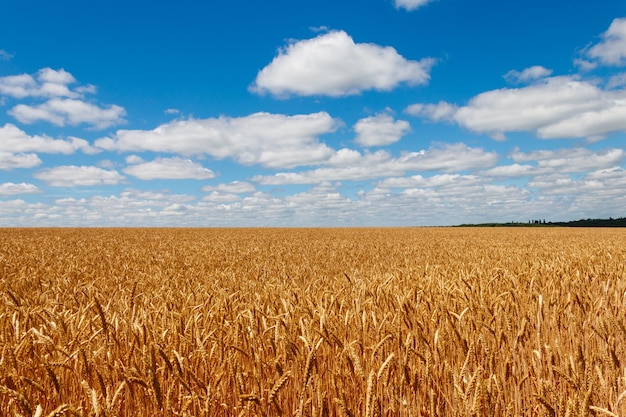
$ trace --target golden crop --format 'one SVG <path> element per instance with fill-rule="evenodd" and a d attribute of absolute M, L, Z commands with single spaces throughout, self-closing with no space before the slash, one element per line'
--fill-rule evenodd
<path fill-rule="evenodd" d="M 626 231 L 621 229 L 507 228 L 421 228 L 411 229 L 0 229 L 0 415 L 5 416 L 432 416 L 626 416 Z"/>

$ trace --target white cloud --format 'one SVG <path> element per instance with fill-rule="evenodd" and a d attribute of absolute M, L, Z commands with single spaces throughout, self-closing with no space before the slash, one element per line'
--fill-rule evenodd
<path fill-rule="evenodd" d="M 168 114 L 172 115 L 176 115 L 181 113 L 180 110 L 173 108 L 169 108 L 165 110 L 165 113 Z"/>
<path fill-rule="evenodd" d="M 514 83 L 524 83 L 537 80 L 543 78 L 547 77 L 551 75 L 553 71 L 544 67 L 540 66 L 533 66 L 520 71 L 512 70 L 503 76 L 507 82 Z"/>
<path fill-rule="evenodd" d="M 588 111 L 541 128 L 537 130 L 539 138 L 546 138 L 588 137 L 592 141 L 596 141 L 606 134 L 619 131 L 626 131 L 626 97 L 623 99 L 615 100 L 605 108 L 592 111 Z"/>
<path fill-rule="evenodd" d="M 296 172 L 281 172 L 273 175 L 265 176 L 260 175 L 253 177 L 253 181 L 266 185 L 297 184 L 314 184 L 329 181 L 357 181 L 403 175 L 409 171 L 436 171 L 455 172 L 492 166 L 497 162 L 498 157 L 496 153 L 486 152 L 478 148 L 471 148 L 464 144 L 448 144 L 416 152 L 406 153 L 396 158 L 392 157 L 388 152 L 382 151 L 361 155 L 356 159 L 351 151 L 350 158 L 346 158 L 346 163 L 312 170 Z"/>
<path fill-rule="evenodd" d="M 42 162 L 36 154 L 32 153 L 14 153 L 10 152 L 0 151 L 0 169 L 5 170 L 9 170 L 17 168 L 31 168 L 40 165 Z"/>
<path fill-rule="evenodd" d="M 118 105 L 100 106 L 84 101 L 84 95 L 96 93 L 96 87 L 90 84 L 73 86 L 77 81 L 72 74 L 63 69 L 57 70 L 49 68 L 43 68 L 34 75 L 24 74 L 0 77 L 0 96 L 10 97 L 18 99 L 32 98 L 48 100 L 39 104 L 19 104 L 13 107 L 8 113 L 22 123 L 29 124 L 40 121 L 46 121 L 58 126 L 86 124 L 97 129 L 101 129 L 124 122 L 125 110 Z"/>
<path fill-rule="evenodd" d="M 614 185 L 626 186 L 626 169 L 619 167 L 613 167 L 611 168 L 594 171 L 589 173 L 586 177 L 590 179 L 597 180 L 602 180 L 609 181 L 614 183 Z"/>
<path fill-rule="evenodd" d="M 45 68 L 40 70 L 35 77 L 27 74 L 0 77 L 0 94 L 20 99 L 27 97 L 36 97 L 53 98 L 57 97 L 68 98 L 77 98 L 82 95 L 77 91 L 73 91 L 67 86 L 76 83 L 76 79 L 68 72 L 64 70 L 54 70 L 50 68 Z"/>
<path fill-rule="evenodd" d="M 58 166 L 35 173 L 34 177 L 45 182 L 50 186 L 61 187 L 92 186 L 115 185 L 124 180 L 124 177 L 114 170 L 107 170 L 92 166 Z"/>
<path fill-rule="evenodd" d="M 462 143 L 444 144 L 440 146 L 431 147 L 429 150 L 407 153 L 398 158 L 399 164 L 409 171 L 436 171 L 457 172 L 467 170 L 492 166 L 498 161 L 498 155 L 494 152 L 487 152 L 480 148 L 472 148 Z"/>
<path fill-rule="evenodd" d="M 365 118 L 360 120 L 354 125 L 354 129 L 357 134 L 355 141 L 359 144 L 366 147 L 381 146 L 389 145 L 398 141 L 405 135 L 411 131 L 410 123 L 400 120 L 394 121 L 394 118 L 389 114 L 383 113 L 377 115 Z"/>
<path fill-rule="evenodd" d="M 44 68 L 39 71 L 38 75 L 38 79 L 43 85 L 48 84 L 67 85 L 77 82 L 73 75 L 63 69 L 57 71 L 50 68 Z"/>
<path fill-rule="evenodd" d="M 407 177 L 394 177 L 385 179 L 377 183 L 375 187 L 382 188 L 429 188 L 438 187 L 461 186 L 466 186 L 478 184 L 485 181 L 478 176 L 472 175 L 448 174 L 441 174 L 428 177 L 423 177 L 422 175 L 418 175 Z"/>
<path fill-rule="evenodd" d="M 122 107 L 115 105 L 110 105 L 107 107 L 101 107 L 81 100 L 56 98 L 39 105 L 29 105 L 19 104 L 8 112 L 19 121 L 26 124 L 30 124 L 40 121 L 46 121 L 58 126 L 87 124 L 96 129 L 102 129 L 123 123 L 126 112 Z"/>
<path fill-rule="evenodd" d="M 228 203 L 241 200 L 240 196 L 236 194 L 220 192 L 221 191 L 213 191 L 207 196 L 203 197 L 203 201 L 217 202 L 222 203 Z"/>
<path fill-rule="evenodd" d="M 32 184 L 24 183 L 19 183 L 19 184 L 8 182 L 10 183 L 0 183 L 0 195 L 5 196 L 40 193 L 42 191 L 38 187 Z"/>
<path fill-rule="evenodd" d="M 602 90 L 597 85 L 571 77 L 564 76 L 543 79 L 527 87 L 509 89 L 505 88 L 482 93 L 472 98 L 466 106 L 457 107 L 446 102 L 435 105 L 418 104 L 407 107 L 406 112 L 436 121 L 449 120 L 478 133 L 485 133 L 501 140 L 506 132 L 527 131 L 535 131 L 538 137 L 546 139 L 559 138 L 597 137 L 618 131 L 626 131 L 626 91 L 621 90 L 613 91 Z"/>
<path fill-rule="evenodd" d="M 234 181 L 230 183 L 220 184 L 216 186 L 206 186 L 201 189 L 204 191 L 215 191 L 227 193 L 232 194 L 237 194 L 250 193 L 256 191 L 255 187 L 251 184 L 247 182 L 243 181 Z"/>
<path fill-rule="evenodd" d="M 581 178 L 574 178 L 560 174 L 545 175 L 537 177 L 528 183 L 528 187 L 539 189 L 543 198 L 548 199 L 554 196 L 572 201 L 572 206 L 593 213 L 593 217 L 601 217 L 596 213 L 601 210 L 608 216 L 622 215 L 622 211 L 614 208 L 620 203 L 623 207 L 626 202 L 626 196 L 623 191 L 626 184 L 626 171 L 618 166 L 613 168 L 590 172 Z M 604 202 L 599 205 L 597 201 Z M 591 217 L 587 215 L 582 217 Z"/>
<path fill-rule="evenodd" d="M 120 130 L 111 138 L 104 138 L 96 141 L 95 145 L 105 150 L 166 152 L 184 155 L 209 155 L 218 159 L 231 158 L 244 165 L 258 164 L 273 168 L 286 168 L 323 162 L 333 155 L 333 150 L 318 140 L 318 136 L 335 131 L 339 123 L 324 112 L 314 114 L 289 116 L 276 114 L 258 113 L 239 118 L 223 117 L 216 118 L 179 120 L 162 125 L 151 131 L 137 130 Z"/>
<path fill-rule="evenodd" d="M 584 148 L 565 148 L 554 150 L 538 150 L 525 153 L 516 148 L 509 156 L 515 163 L 510 165 L 501 165 L 479 172 L 480 176 L 491 177 L 507 177 L 511 178 L 518 177 L 539 177 L 548 178 L 561 177 L 570 178 L 565 174 L 574 173 L 582 173 L 591 171 L 609 169 L 621 163 L 626 157 L 626 152 L 622 149 L 612 148 L 595 151 Z"/>
<path fill-rule="evenodd" d="M 527 153 L 516 150 L 509 156 L 516 162 L 535 162 L 539 168 L 546 172 L 583 172 L 591 170 L 597 170 L 612 167 L 624 160 L 626 153 L 625 149 L 611 148 L 595 152 L 592 150 L 584 148 L 566 148 L 555 150 L 542 150 L 527 152 Z"/>
<path fill-rule="evenodd" d="M 496 177 L 516 177 L 532 175 L 537 173 L 537 169 L 535 166 L 526 164 L 516 164 L 497 166 L 487 170 L 480 172 L 484 175 Z"/>
<path fill-rule="evenodd" d="M 139 164 L 144 162 L 144 160 L 140 157 L 136 155 L 130 155 L 125 158 L 126 163 L 131 164 Z"/>
<path fill-rule="evenodd" d="M 0 151 L 13 152 L 27 152 L 52 153 L 71 154 L 78 150 L 88 153 L 94 153 L 99 151 L 91 146 L 87 141 L 79 138 L 71 137 L 66 140 L 58 139 L 54 139 L 47 136 L 29 136 L 23 131 L 12 124 L 6 124 L 0 128 Z"/>
<path fill-rule="evenodd" d="M 113 195 L 88 195 L 82 198 L 62 197 L 51 203 L 27 203 L 22 200 L 0 199 L 0 225 L 57 226 L 123 225 L 134 226 L 298 226 L 323 225 L 331 226 L 388 225 L 437 225 L 499 221 L 525 221 L 529 219 L 568 220 L 590 217 L 620 216 L 626 203 L 626 172 L 624 168 L 611 163 L 613 150 L 596 151 L 579 148 L 527 152 L 514 151 L 511 158 L 519 160 L 508 174 L 517 169 L 521 174 L 529 164 L 535 169 L 528 183 L 522 186 L 498 183 L 496 179 L 482 171 L 467 174 L 454 172 L 416 175 L 405 177 L 391 173 L 392 178 L 384 175 L 371 191 L 355 190 L 353 184 L 343 185 L 334 181 L 315 182 L 313 187 L 293 193 L 282 191 L 279 196 L 262 192 L 240 195 L 234 192 L 239 187 L 251 190 L 238 183 L 216 185 L 210 194 L 199 200 L 194 196 L 150 191 L 129 190 Z M 581 170 L 584 158 L 595 160 L 594 165 L 607 167 L 565 172 L 563 167 L 571 162 Z M 339 159 L 353 159 L 351 151 Z M 386 152 L 379 152 L 378 157 L 384 156 Z M 561 159 L 567 161 L 549 162 Z"/>
<path fill-rule="evenodd" d="M 586 56 L 592 60 L 596 60 L 602 64 L 607 65 L 619 66 L 626 65 L 626 18 L 618 18 L 613 20 L 607 31 L 602 34 L 602 41 L 594 45 L 586 50 Z"/>
<path fill-rule="evenodd" d="M 129 157 L 126 162 L 137 163 L 122 170 L 125 172 L 125 173 L 143 180 L 164 179 L 209 179 L 215 177 L 214 172 L 193 161 L 176 157 L 172 158 L 158 158 L 150 162 L 143 162 L 134 160 Z"/>
<path fill-rule="evenodd" d="M 433 121 L 442 121 L 453 120 L 454 117 L 459 107 L 443 101 L 441 101 L 436 104 L 421 104 L 419 103 L 408 106 L 405 110 L 406 113 L 415 116 L 424 116 Z"/>
<path fill-rule="evenodd" d="M 429 3 L 434 0 L 394 0 L 395 6 L 398 9 L 403 8 L 409 11 L 412 11 L 417 9 Z"/>
<path fill-rule="evenodd" d="M 280 50 L 278 56 L 267 66 L 259 72 L 251 90 L 260 94 L 268 93 L 278 96 L 300 95 L 305 96 L 325 95 L 335 97 L 359 94 L 366 90 L 390 91 L 401 83 L 412 85 L 427 84 L 430 78 L 430 70 L 435 61 L 430 58 L 414 61 L 404 59 L 393 47 L 383 47 L 369 43 L 356 43 L 349 35 L 342 31 L 332 31 L 312 39 L 297 41 Z"/>

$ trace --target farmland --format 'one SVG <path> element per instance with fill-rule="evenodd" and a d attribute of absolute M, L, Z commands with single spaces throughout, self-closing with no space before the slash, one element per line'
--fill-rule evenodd
<path fill-rule="evenodd" d="M 623 229 L 507 228 L 328 229 L 117 229 L 0 229 L 0 414 L 30 416 L 481 416 L 626 416 L 626 233 Z"/>

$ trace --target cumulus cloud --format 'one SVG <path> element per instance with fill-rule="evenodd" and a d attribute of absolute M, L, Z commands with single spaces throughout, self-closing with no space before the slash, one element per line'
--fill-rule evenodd
<path fill-rule="evenodd" d="M 385 179 L 377 183 L 375 187 L 382 188 L 425 188 L 442 187 L 457 186 L 461 185 L 466 186 L 482 183 L 485 181 L 476 175 L 446 174 L 440 174 L 429 177 L 425 177 L 421 175 L 416 175 L 408 177 L 394 177 Z"/>
<path fill-rule="evenodd" d="M 225 183 L 214 186 L 206 186 L 201 189 L 204 191 L 214 191 L 232 194 L 237 194 L 250 193 L 256 191 L 255 187 L 251 184 L 247 182 L 243 181 L 234 181 L 230 183 Z"/>
<path fill-rule="evenodd" d="M 103 169 L 93 166 L 71 166 L 60 166 L 40 171 L 34 174 L 34 177 L 45 182 L 50 186 L 61 187 L 92 186 L 115 185 L 123 181 L 125 177 L 121 175 L 116 171 Z"/>
<path fill-rule="evenodd" d="M 21 152 L 56 153 L 67 154 L 71 154 L 79 150 L 89 154 L 98 152 L 98 150 L 90 146 L 86 140 L 74 137 L 70 137 L 66 140 L 60 139 L 54 139 L 47 136 L 31 136 L 12 124 L 6 124 L 0 128 L 0 151 L 12 152 L 16 153 Z"/>
<path fill-rule="evenodd" d="M 231 158 L 244 165 L 258 164 L 272 168 L 287 168 L 303 165 L 320 163 L 332 156 L 333 150 L 318 140 L 318 136 L 335 131 L 340 124 L 325 112 L 312 114 L 288 116 L 279 114 L 259 113 L 237 118 L 227 117 L 200 119 L 177 120 L 160 126 L 153 130 L 119 130 L 113 137 L 98 139 L 94 145 L 106 150 L 167 152 L 184 155 L 209 155 L 218 159 Z"/>
<path fill-rule="evenodd" d="M 110 105 L 106 107 L 101 107 L 97 105 L 80 100 L 55 98 L 38 105 L 31 105 L 19 104 L 8 112 L 19 121 L 26 124 L 31 124 L 40 121 L 46 121 L 58 126 L 64 126 L 68 125 L 75 126 L 82 124 L 86 124 L 96 129 L 102 129 L 123 123 L 126 112 L 122 107 L 115 105 Z"/>
<path fill-rule="evenodd" d="M 596 138 L 613 132 L 626 130 L 626 91 L 620 90 L 611 91 L 601 89 L 597 85 L 568 76 L 545 78 L 529 86 L 518 88 L 505 88 L 482 93 L 474 97 L 464 106 L 457 106 L 443 102 L 436 105 L 428 104 L 417 104 L 407 107 L 406 112 L 436 121 L 445 120 L 456 122 L 461 126 L 478 133 L 486 133 L 497 139 L 503 138 L 505 132 L 535 131 L 538 137 L 543 139 L 564 138 Z"/>
<path fill-rule="evenodd" d="M 312 170 L 297 172 L 280 172 L 273 175 L 261 175 L 253 177 L 253 181 L 266 185 L 299 184 L 314 184 L 329 181 L 358 181 L 395 176 L 400 176 L 409 171 L 443 171 L 450 172 L 481 168 L 493 166 L 497 161 L 498 157 L 496 153 L 488 152 L 478 148 L 471 148 L 464 144 L 459 143 L 433 147 L 427 150 L 405 153 L 398 157 L 394 157 L 386 151 L 378 151 L 374 153 L 359 154 L 356 158 L 353 151 L 349 152 L 349 158 L 342 158 L 344 163 L 334 163 L 333 166 L 319 168 Z M 337 161 L 332 158 L 329 162 Z"/>
<path fill-rule="evenodd" d="M 72 74 L 63 69 L 57 70 L 49 68 L 43 68 L 34 75 L 24 74 L 0 77 L 0 96 L 22 99 L 45 99 L 45 102 L 37 104 L 19 104 L 13 107 L 8 113 L 22 123 L 28 124 L 43 121 L 59 126 L 87 124 L 96 129 L 101 129 L 123 123 L 126 112 L 122 107 L 115 105 L 101 106 L 84 100 L 85 94 L 92 94 L 96 92 L 96 87 L 92 85 L 75 85 L 77 81 Z"/>
<path fill-rule="evenodd" d="M 585 51 L 585 56 L 594 61 L 605 65 L 616 66 L 621 66 L 626 65 L 626 18 L 618 18 L 613 20 L 608 30 L 601 35 L 602 39 L 600 42 L 592 46 Z"/>
<path fill-rule="evenodd" d="M 454 116 L 458 110 L 458 106 L 442 101 L 441 101 L 436 104 L 423 104 L 419 103 L 408 106 L 405 110 L 405 113 L 415 116 L 423 116 L 433 121 L 442 121 L 453 120 Z"/>
<path fill-rule="evenodd" d="M 497 166 L 487 170 L 481 172 L 483 175 L 495 177 L 516 177 L 532 175 L 537 173 L 537 169 L 535 166 L 527 164 L 519 164 L 515 163 L 510 165 L 503 165 Z"/>
<path fill-rule="evenodd" d="M 507 82 L 514 83 L 524 83 L 537 80 L 543 78 L 547 77 L 551 75 L 553 71 L 544 67 L 540 66 L 533 66 L 520 71 L 512 70 L 505 74 L 504 77 Z"/>
<path fill-rule="evenodd" d="M 560 174 L 555 174 L 536 177 L 528 183 L 528 187 L 538 190 L 544 199 L 549 199 L 554 196 L 559 199 L 566 195 L 568 200 L 572 200 L 572 208 L 578 208 L 593 213 L 594 217 L 599 216 L 595 213 L 602 211 L 607 213 L 606 217 L 615 213 L 621 213 L 616 204 L 624 205 L 626 201 L 626 195 L 622 192 L 626 184 L 626 171 L 619 167 L 615 168 L 593 171 L 580 178 L 576 178 Z M 598 206 L 598 201 L 602 201 L 604 203 Z"/>
<path fill-rule="evenodd" d="M 522 152 L 516 148 L 509 156 L 515 163 L 508 165 L 501 165 L 488 169 L 479 171 L 478 174 L 487 178 L 500 178 L 531 177 L 536 184 L 536 178 L 541 177 L 543 182 L 548 178 L 569 178 L 568 174 L 611 169 L 620 164 L 626 157 L 626 152 L 622 149 L 612 148 L 595 151 L 584 148 L 565 148 L 554 150 L 540 150 L 528 152 Z"/>
<path fill-rule="evenodd" d="M 0 169 L 5 170 L 11 170 L 17 168 L 31 168 L 40 165 L 42 162 L 40 158 L 35 154 L 33 153 L 15 153 L 3 151 L 0 150 Z"/>
<path fill-rule="evenodd" d="M 554 150 L 540 150 L 527 152 L 523 152 L 516 150 L 509 155 L 514 162 L 535 162 L 538 168 L 545 170 L 564 172 L 583 172 L 591 170 L 597 170 L 612 167 L 622 162 L 626 156 L 626 152 L 624 149 L 614 148 L 606 149 L 599 151 L 595 151 L 585 148 L 566 148 Z"/>
<path fill-rule="evenodd" d="M 375 184 L 373 189 L 355 191 L 353 183 L 345 186 L 335 181 L 321 181 L 307 189 L 298 188 L 298 192 L 275 195 L 263 192 L 254 192 L 243 195 L 228 192 L 227 188 L 232 185 L 233 192 L 240 184 L 216 185 L 210 194 L 199 200 L 194 196 L 152 191 L 128 190 L 112 195 L 88 195 L 84 197 L 64 197 L 50 203 L 30 203 L 17 199 L 0 199 L 0 225 L 79 226 L 101 225 L 134 226 L 297 226 L 320 225 L 334 226 L 385 225 L 426 225 L 471 223 L 530 219 L 571 220 L 589 217 L 606 217 L 619 215 L 626 204 L 626 171 L 620 165 L 587 171 L 567 173 L 559 168 L 535 172 L 526 185 L 503 184 L 479 171 L 468 174 L 455 172 L 411 175 L 406 177 L 392 173 Z M 518 167 L 530 165 L 537 169 L 539 161 L 576 157 L 581 160 L 586 156 L 605 155 L 605 151 L 559 149 L 524 153 L 518 150 L 514 152 Z M 611 163 L 610 158 L 596 165 Z"/>
<path fill-rule="evenodd" d="M 8 196 L 24 194 L 29 194 L 40 193 L 41 191 L 38 187 L 32 184 L 26 183 L 20 183 L 18 184 L 9 182 L 0 184 L 0 195 L 4 196 Z"/>
<path fill-rule="evenodd" d="M 56 97 L 77 98 L 82 95 L 77 91 L 72 91 L 69 87 L 69 85 L 76 83 L 76 79 L 68 72 L 63 69 L 58 70 L 54 70 L 50 68 L 45 68 L 38 71 L 38 73 L 34 76 L 27 74 L 0 77 L 0 94 L 19 99 L 29 97 L 37 97 L 52 98 Z"/>
<path fill-rule="evenodd" d="M 139 161 L 135 159 L 127 158 L 128 163 L 137 163 L 122 170 L 127 174 L 143 180 L 164 179 L 209 179 L 215 177 L 214 172 L 191 160 L 175 157 L 173 158 L 157 158 L 150 162 Z"/>
<path fill-rule="evenodd" d="M 412 11 L 417 9 L 433 1 L 434 0 L 394 0 L 395 7 L 398 9 L 403 8 L 409 11 Z"/>
<path fill-rule="evenodd" d="M 430 78 L 429 72 L 435 61 L 430 58 L 414 61 L 405 59 L 393 47 L 384 47 L 369 43 L 356 43 L 345 31 L 332 31 L 311 39 L 294 42 L 281 49 L 273 61 L 259 72 L 254 83 L 251 87 L 251 91 L 261 94 L 269 93 L 281 97 L 292 95 L 310 96 L 323 95 L 337 97 L 358 94 L 366 90 L 390 91 L 401 83 L 412 85 L 427 84 Z"/>
<path fill-rule="evenodd" d="M 400 140 L 402 136 L 407 134 L 412 130 L 408 122 L 400 120 L 395 121 L 391 114 L 383 113 L 377 115 L 361 119 L 354 126 L 354 130 L 357 134 L 355 142 L 365 147 L 384 146 L 392 144 Z"/>
<path fill-rule="evenodd" d="M 240 196 L 236 194 L 217 191 L 213 191 L 207 196 L 203 197 L 202 201 L 207 201 L 219 203 L 228 203 L 241 200 Z"/>

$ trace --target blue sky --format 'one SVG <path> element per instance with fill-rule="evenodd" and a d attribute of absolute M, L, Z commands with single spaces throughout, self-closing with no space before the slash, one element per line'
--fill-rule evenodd
<path fill-rule="evenodd" d="M 592 3 L 569 0 L 508 2 L 490 0 L 226 1 L 86 2 L 33 0 L 3 4 L 0 28 L 0 226 L 383 226 L 446 225 L 492 221 L 565 220 L 626 217 L 626 2 L 613 0 Z"/>

